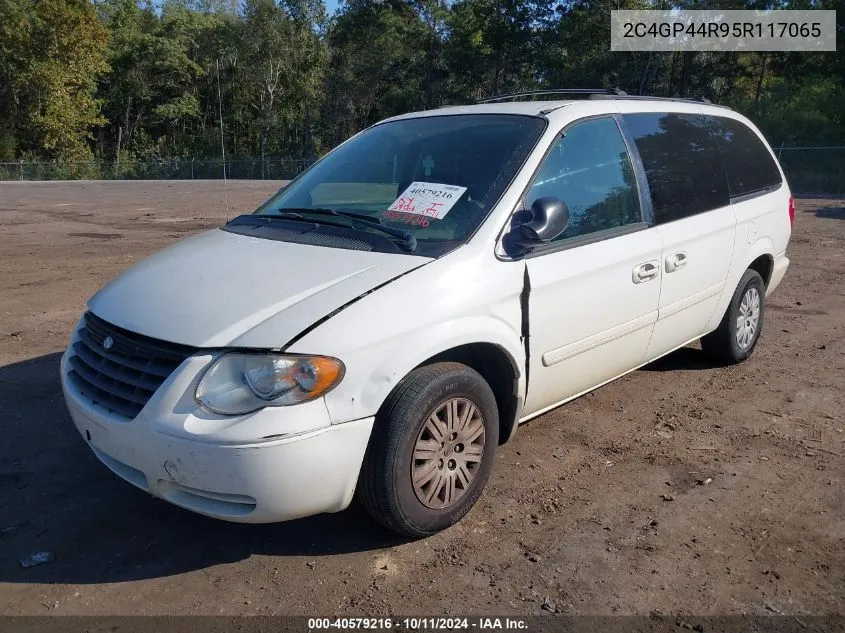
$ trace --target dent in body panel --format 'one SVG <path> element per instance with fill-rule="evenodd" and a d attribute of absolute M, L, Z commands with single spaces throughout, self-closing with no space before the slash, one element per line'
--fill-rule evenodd
<path fill-rule="evenodd" d="M 346 377 L 325 398 L 333 424 L 340 424 L 361 417 L 375 415 L 385 399 L 402 378 L 415 368 L 440 354 L 461 346 L 483 343 L 496 346 L 505 351 L 518 375 L 519 389 L 524 385 L 524 342 L 520 297 L 525 281 L 524 263 L 504 263 L 494 260 L 495 274 L 489 269 L 494 255 L 485 249 L 472 250 L 467 247 L 416 269 L 415 275 L 406 275 L 352 303 L 338 315 L 320 324 L 286 348 L 287 352 L 331 355 L 342 360 L 347 368 Z"/>
<path fill-rule="evenodd" d="M 315 321 L 305 328 L 286 343 L 280 347 L 280 351 L 285 351 L 297 342 L 319 326 L 344 310 L 348 307 L 370 294 L 391 283 L 417 269 L 415 268 L 404 272 L 364 292 Z M 420 267 L 427 265 L 423 264 Z"/>

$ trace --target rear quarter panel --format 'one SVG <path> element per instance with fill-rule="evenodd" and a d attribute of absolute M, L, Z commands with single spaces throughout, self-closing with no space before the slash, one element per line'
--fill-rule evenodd
<path fill-rule="evenodd" d="M 726 117 L 740 121 L 750 128 L 761 140 L 775 162 L 781 175 L 782 183 L 781 187 L 769 193 L 738 202 L 732 205 L 736 216 L 737 226 L 733 259 L 721 298 L 708 325 L 708 331 L 715 329 L 725 313 L 740 279 L 751 263 L 759 257 L 765 255 L 776 260 L 784 255 L 791 235 L 791 223 L 789 219 L 788 207 L 791 194 L 787 181 L 774 153 L 765 138 L 750 120 L 737 113 L 721 108 L 702 106 L 703 114 Z"/>

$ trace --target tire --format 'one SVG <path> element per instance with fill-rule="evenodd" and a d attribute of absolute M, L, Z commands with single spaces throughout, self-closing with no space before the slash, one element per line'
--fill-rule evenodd
<path fill-rule="evenodd" d="M 492 470 L 498 438 L 499 426 L 498 410 L 493 392 L 482 376 L 468 366 L 452 362 L 442 362 L 418 368 L 405 377 L 386 400 L 377 417 L 364 460 L 358 484 L 358 497 L 372 517 L 391 530 L 415 538 L 431 535 L 456 523 L 470 510 L 480 496 Z M 416 472 L 422 483 L 416 488 L 412 480 L 412 472 Z M 450 429 L 448 425 L 450 410 L 456 422 Z M 442 441 L 437 440 L 437 433 L 443 435 Z M 468 420 L 461 428 L 462 419 Z"/>
<path fill-rule="evenodd" d="M 745 271 L 735 291 L 729 306 L 718 328 L 701 339 L 702 349 L 713 358 L 727 364 L 734 364 L 744 361 L 752 354 L 762 332 L 764 317 L 765 285 L 759 273 L 750 269 Z M 753 321 L 753 331 L 748 330 Z M 743 316 L 742 327 L 740 323 L 740 316 Z M 756 304 L 756 321 L 754 319 Z"/>

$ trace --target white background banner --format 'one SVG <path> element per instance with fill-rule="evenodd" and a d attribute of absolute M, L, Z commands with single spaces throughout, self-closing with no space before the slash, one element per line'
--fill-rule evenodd
<path fill-rule="evenodd" d="M 765 11 L 743 10 L 613 10 L 611 14 L 611 50 L 615 52 L 631 51 L 836 51 L 836 10 L 781 10 Z"/>

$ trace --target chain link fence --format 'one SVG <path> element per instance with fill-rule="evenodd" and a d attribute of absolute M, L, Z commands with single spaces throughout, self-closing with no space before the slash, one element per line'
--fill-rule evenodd
<path fill-rule="evenodd" d="M 0 163 L 0 180 L 55 180 L 78 179 L 130 180 L 139 179 L 163 180 L 222 179 L 224 175 L 223 160 L 169 159 L 160 161 L 130 161 L 118 163 L 101 161 L 78 163 L 36 162 L 22 161 Z M 781 146 L 775 149 L 793 192 L 797 194 L 845 195 L 845 146 L 794 147 Z M 293 178 L 314 162 L 310 160 L 299 160 L 266 158 L 262 159 L 234 159 L 225 161 L 225 176 L 231 179 L 253 179 L 286 180 Z"/>
<path fill-rule="evenodd" d="M 37 181 L 86 179 L 97 180 L 169 180 L 224 179 L 224 162 L 220 159 L 169 159 L 158 161 L 126 161 L 118 163 L 102 161 L 80 162 L 38 162 L 32 161 L 0 162 L 0 181 L 7 180 Z M 234 159 L 225 161 L 225 177 L 230 179 L 273 180 L 289 180 L 300 173 L 315 161 L 309 160 L 299 160 L 266 158 L 262 159 Z"/>
<path fill-rule="evenodd" d="M 782 147 L 776 149 L 779 161 L 787 177 L 791 190 L 797 194 L 810 194 L 845 195 L 845 146 L 793 147 Z"/>

